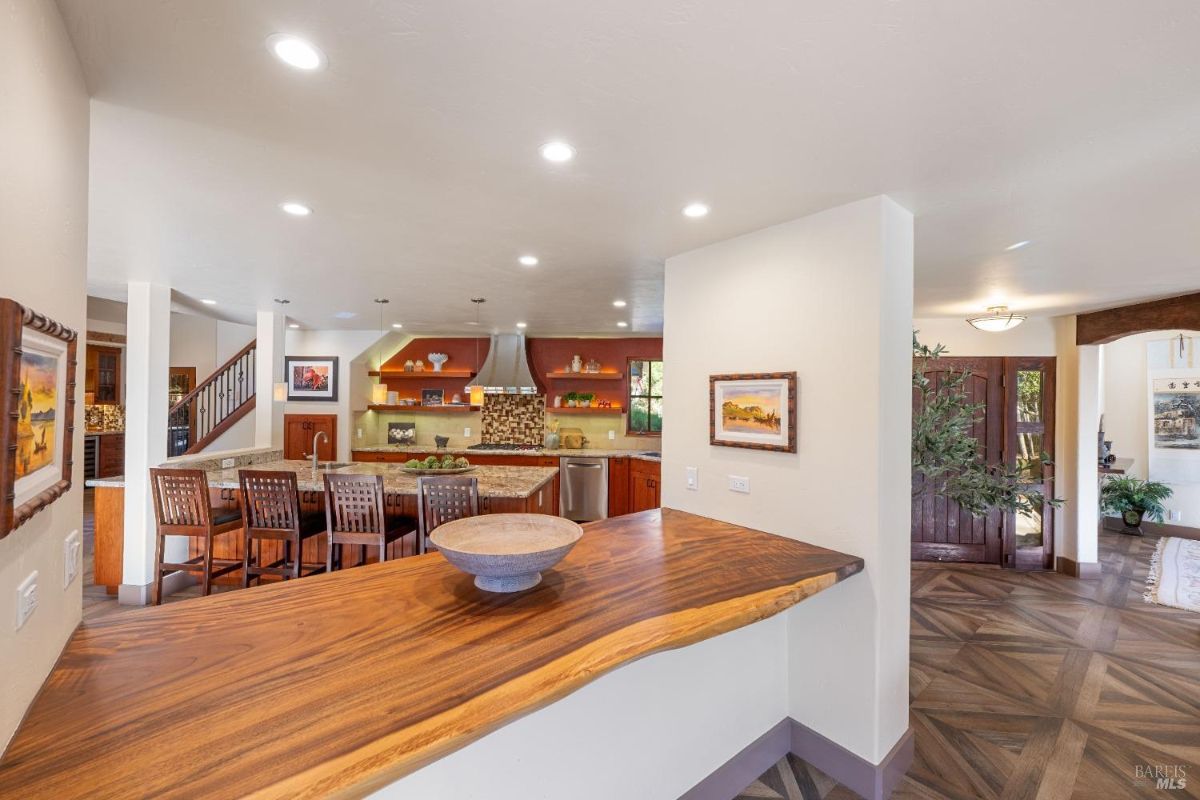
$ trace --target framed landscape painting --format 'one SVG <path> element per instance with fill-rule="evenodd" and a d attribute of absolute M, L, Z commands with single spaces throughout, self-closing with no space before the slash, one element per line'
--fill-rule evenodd
<path fill-rule="evenodd" d="M 0 299 L 0 397 L 4 407 L 0 411 L 0 501 L 0 539 L 67 492 L 71 488 L 74 423 L 77 336 L 76 332 L 10 299 Z"/>
<path fill-rule="evenodd" d="M 338 397 L 338 357 L 315 357 L 285 356 L 285 376 L 287 384 L 287 401 L 336 401 Z"/>
<path fill-rule="evenodd" d="M 791 372 L 710 375 L 710 444 L 715 445 L 796 453 L 796 372 Z"/>

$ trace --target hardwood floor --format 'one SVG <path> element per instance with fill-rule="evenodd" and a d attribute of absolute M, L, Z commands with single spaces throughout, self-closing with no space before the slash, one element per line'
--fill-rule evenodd
<path fill-rule="evenodd" d="M 1100 533 L 1102 578 L 1090 582 L 1052 573 L 1022 573 L 981 566 L 914 563 L 912 577 L 911 723 L 916 733 L 915 763 L 892 798 L 977 798 L 1057 800 L 1200 797 L 1200 614 L 1145 603 L 1142 596 L 1157 537 Z M 739 795 L 739 799 L 838 800 L 856 796 L 794 757 L 778 763 Z M 1138 773 L 1138 767 L 1162 767 L 1186 778 L 1186 788 L 1161 789 Z"/>

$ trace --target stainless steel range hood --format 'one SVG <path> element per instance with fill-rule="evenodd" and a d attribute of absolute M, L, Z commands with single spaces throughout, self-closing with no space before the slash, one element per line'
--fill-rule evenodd
<path fill-rule="evenodd" d="M 520 394 L 536 393 L 537 389 L 527 360 L 525 336 L 517 334 L 500 334 L 491 336 L 489 353 L 478 373 L 468 386 L 482 386 L 486 391 Z"/>

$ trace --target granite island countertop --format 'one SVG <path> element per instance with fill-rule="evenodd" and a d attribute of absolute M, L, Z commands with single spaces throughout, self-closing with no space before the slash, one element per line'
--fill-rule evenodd
<path fill-rule="evenodd" d="M 481 465 L 463 475 L 477 478 L 480 498 L 528 498 L 558 474 L 558 467 L 492 466 Z M 400 463 L 354 463 L 338 469 L 328 471 L 333 474 L 383 475 L 386 494 L 416 495 L 417 476 L 405 473 Z M 324 491 L 323 470 L 314 474 L 309 461 L 277 460 L 257 463 L 245 468 L 272 471 L 292 471 L 296 473 L 299 491 Z M 211 489 L 237 489 L 239 467 L 206 471 Z M 86 485 L 92 487 L 121 488 L 126 484 L 122 476 L 89 480 Z"/>
<path fill-rule="evenodd" d="M 352 452 L 381 453 L 445 454 L 469 456 L 474 455 L 485 455 L 575 457 L 616 458 L 623 457 L 636 458 L 653 462 L 662 462 L 658 451 L 627 449 L 611 449 L 589 448 L 572 449 L 562 448 L 556 449 L 538 448 L 518 450 L 458 447 L 436 448 L 435 446 L 382 444 L 384 445 L 365 445 L 352 448 Z"/>

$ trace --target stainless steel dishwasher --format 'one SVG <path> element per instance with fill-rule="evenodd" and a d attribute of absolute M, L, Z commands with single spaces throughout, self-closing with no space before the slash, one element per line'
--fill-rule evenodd
<path fill-rule="evenodd" d="M 560 516 L 579 522 L 605 519 L 607 515 L 608 477 L 608 459 L 600 457 L 560 457 Z"/>

